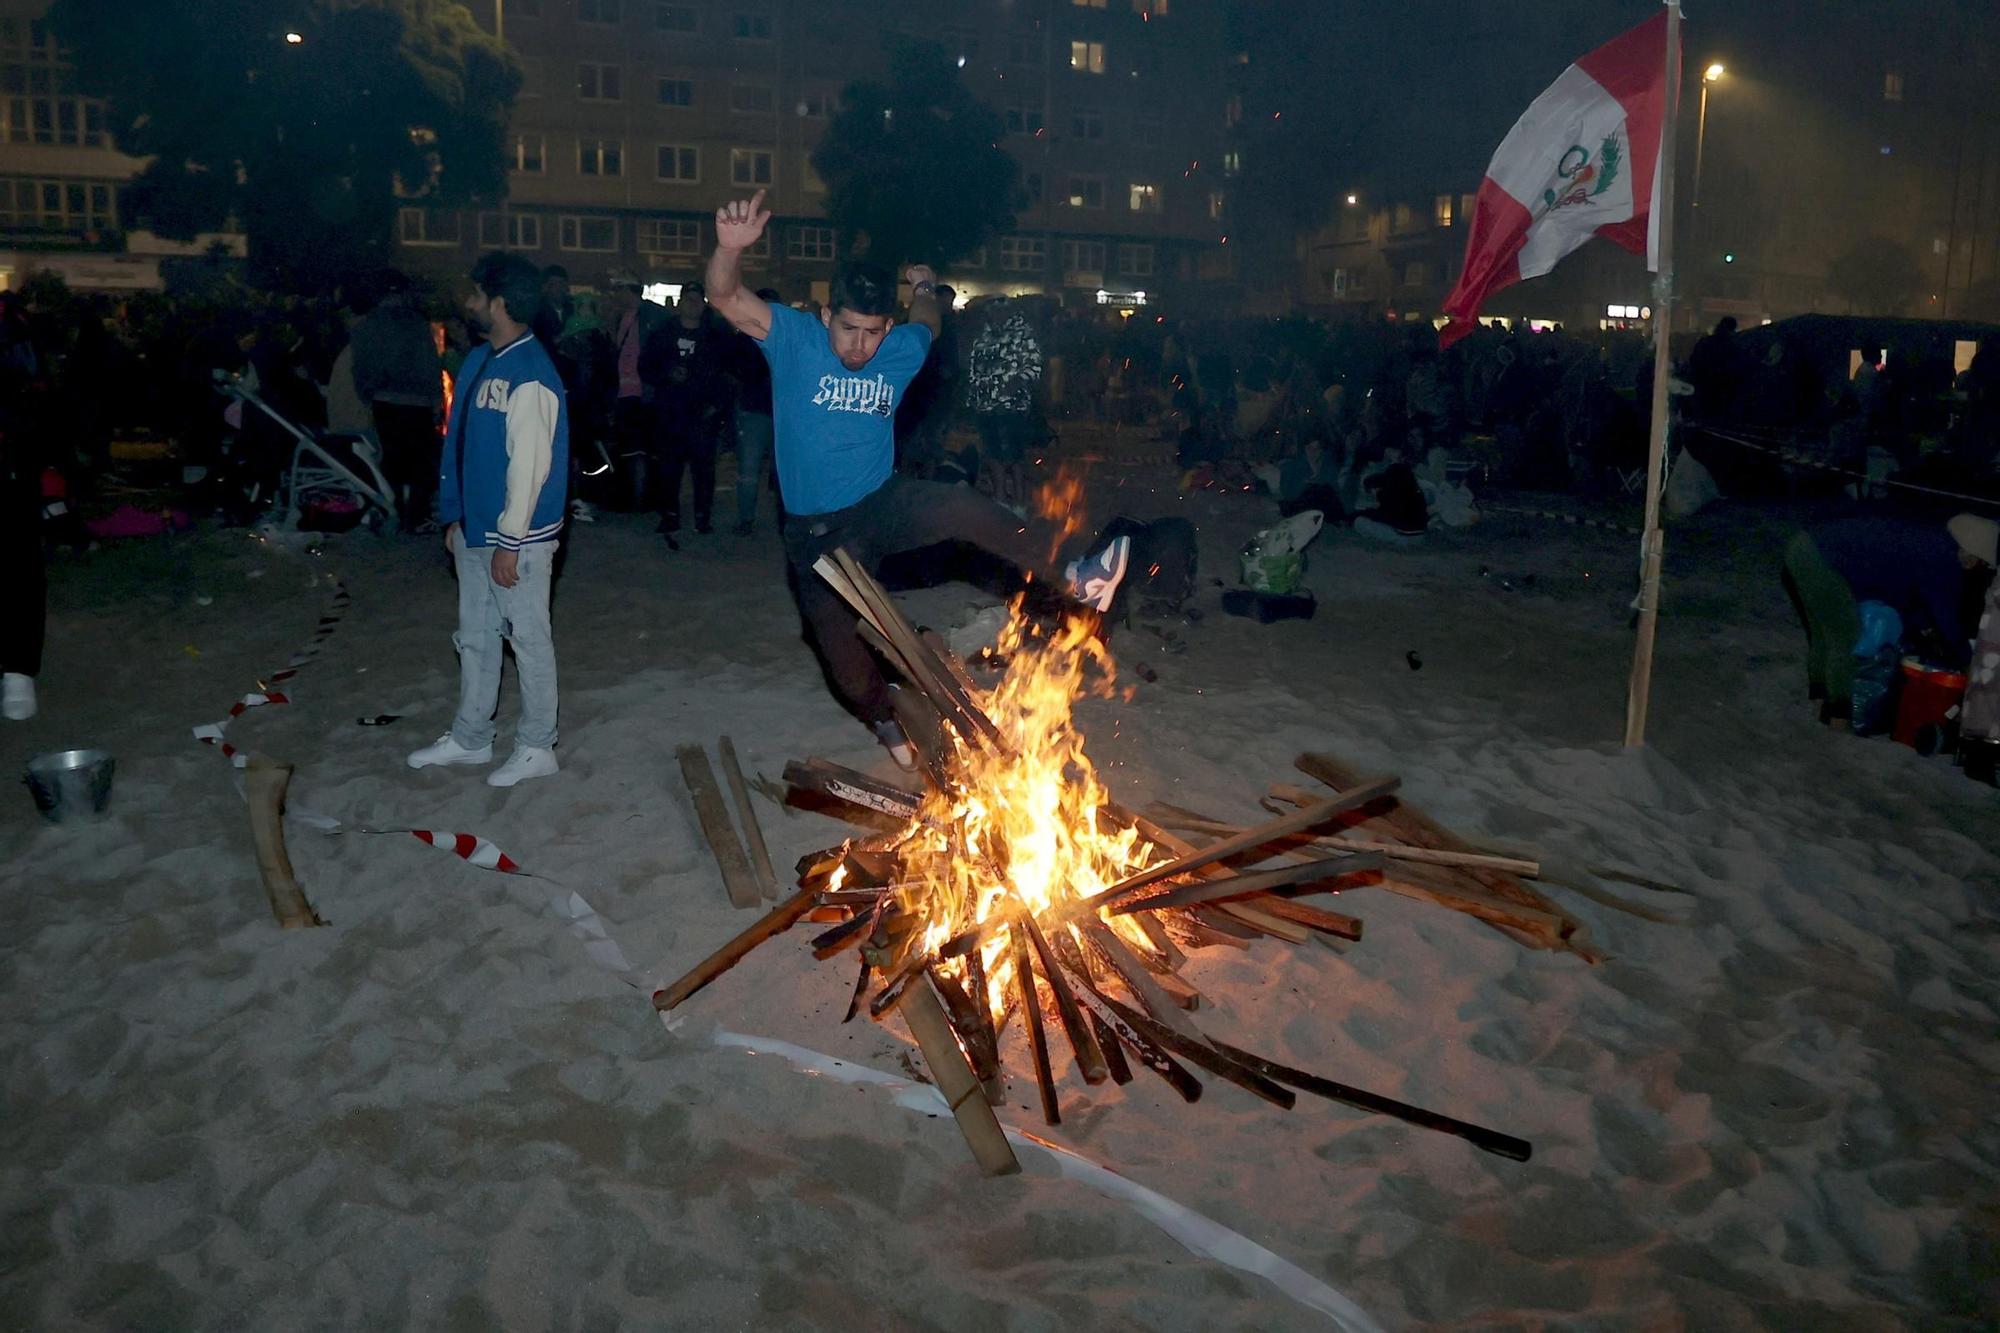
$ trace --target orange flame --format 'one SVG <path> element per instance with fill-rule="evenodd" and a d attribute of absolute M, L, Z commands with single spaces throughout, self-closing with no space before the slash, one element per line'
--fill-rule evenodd
<path fill-rule="evenodd" d="M 1048 560 L 1054 562 L 1063 546 L 1080 531 L 1086 516 L 1082 478 L 1065 465 L 1057 467 L 1055 475 L 1035 489 L 1032 500 L 1035 511 L 1052 529 Z"/>

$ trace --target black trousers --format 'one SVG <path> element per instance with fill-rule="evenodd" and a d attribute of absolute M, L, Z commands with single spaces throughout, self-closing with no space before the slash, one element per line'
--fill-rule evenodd
<path fill-rule="evenodd" d="M 378 401 L 372 408 L 377 435 L 381 443 L 384 475 L 398 496 L 403 529 L 411 530 L 430 518 L 440 470 L 440 438 L 435 428 L 435 418 L 432 408 Z"/>
<path fill-rule="evenodd" d="M 670 530 L 680 527 L 682 480 L 691 473 L 692 507 L 695 525 L 702 529 L 710 528 L 715 495 L 718 446 L 718 424 L 712 416 L 680 407 L 669 399 L 660 404 L 655 445 L 659 466 L 658 493 L 659 511 L 664 527 Z"/>
<path fill-rule="evenodd" d="M 0 557 L 8 574 L 0 582 L 0 672 L 37 677 L 42 665 L 46 617 L 46 574 L 42 536 L 40 478 L 38 470 L 24 457 L 11 464 L 0 455 Z"/>
<path fill-rule="evenodd" d="M 1039 525 L 1024 521 L 1002 505 L 968 487 L 892 476 L 880 489 L 848 509 L 817 515 L 791 515 L 785 523 L 784 540 L 802 619 L 838 695 L 863 721 L 874 724 L 894 717 L 879 664 L 856 633 L 857 615 L 811 567 L 822 554 L 842 546 L 873 573 L 888 556 L 946 542 L 960 542 L 981 549 L 1058 588 L 1059 559 L 1051 553 L 1051 538 Z"/>

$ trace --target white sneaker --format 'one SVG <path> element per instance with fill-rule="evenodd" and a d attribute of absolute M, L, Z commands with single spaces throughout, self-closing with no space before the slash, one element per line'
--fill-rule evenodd
<path fill-rule="evenodd" d="M 24 721 L 33 717 L 37 710 L 37 700 L 33 676 L 16 673 L 6 673 L 0 676 L 0 712 L 7 720 Z"/>
<path fill-rule="evenodd" d="M 475 749 L 463 748 L 448 731 L 431 745 L 408 754 L 407 763 L 413 769 L 445 765 L 471 765 L 489 763 L 493 757 L 491 744 Z"/>
<path fill-rule="evenodd" d="M 503 766 L 488 775 L 487 785 L 498 788 L 510 787 L 524 780 L 555 775 L 559 770 L 559 764 L 552 750 L 543 748 L 518 745 Z"/>
<path fill-rule="evenodd" d="M 1077 601 L 1102 613 L 1109 613 L 1118 588 L 1126 573 L 1129 559 L 1131 540 L 1129 536 L 1119 536 L 1101 550 L 1070 565 L 1065 571 L 1069 581 L 1071 594 Z"/>

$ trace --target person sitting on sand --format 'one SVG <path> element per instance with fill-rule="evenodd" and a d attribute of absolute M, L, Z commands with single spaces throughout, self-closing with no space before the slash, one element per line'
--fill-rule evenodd
<path fill-rule="evenodd" d="M 557 773 L 557 675 L 549 611 L 552 570 L 564 521 L 568 479 L 568 416 L 563 384 L 551 356 L 530 331 L 541 305 L 541 276 L 530 262 L 511 253 L 488 253 L 475 265 L 465 309 L 468 322 L 486 341 L 468 356 L 454 384 L 453 405 L 443 452 L 438 508 L 459 583 L 459 619 L 454 641 L 462 665 L 459 707 L 450 731 L 407 757 L 410 768 L 490 763 L 505 640 L 514 650 L 522 697 L 516 748 L 506 763 L 487 777 L 488 786 L 504 787 Z"/>
<path fill-rule="evenodd" d="M 1895 609 L 1910 632 L 1910 642 L 1947 667 L 1962 668 L 1968 663 L 1971 618 L 1966 605 L 1976 606 L 1994 567 L 1996 523 L 1964 513 L 1941 525 L 1876 514 L 1861 514 L 1820 523 L 1794 535 L 1785 551 L 1783 581 L 1807 632 L 1808 698 L 1823 701 L 1822 721 L 1841 729 L 1850 724 L 1855 666 L 1853 649 L 1861 630 L 1858 602 L 1882 601 Z"/>
<path fill-rule="evenodd" d="M 983 548 L 1036 578 L 1052 578 L 1051 543 L 1036 540 L 1020 517 L 968 487 L 910 479 L 894 472 L 894 415 L 899 397 L 919 370 L 940 324 L 935 275 L 926 265 L 911 266 L 911 323 L 896 325 L 896 282 L 886 270 L 862 262 L 840 267 L 820 319 L 767 302 L 745 289 L 741 281 L 742 254 L 762 236 L 770 217 L 761 189 L 751 199 L 729 202 L 716 213 L 717 244 L 706 269 L 709 305 L 758 344 L 772 371 L 776 469 L 787 514 L 784 541 L 800 611 L 839 696 L 875 733 L 900 768 L 913 769 L 916 757 L 893 713 L 882 672 L 856 632 L 857 616 L 812 568 L 817 558 L 840 546 L 871 569 L 890 555 L 952 540 Z M 1108 611 L 1129 560 L 1130 537 L 1120 537 L 1062 570 L 1074 600 L 1099 612 Z"/>

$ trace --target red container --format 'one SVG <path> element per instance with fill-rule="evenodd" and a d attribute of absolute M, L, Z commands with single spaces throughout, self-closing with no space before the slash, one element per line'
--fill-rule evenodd
<path fill-rule="evenodd" d="M 1902 676 L 1896 714 L 1891 734 L 1894 741 L 1928 753 L 1936 752 L 1940 730 L 1962 699 L 1968 683 L 1964 673 L 1928 665 L 1916 657 L 1903 657 L 1901 664 Z"/>

